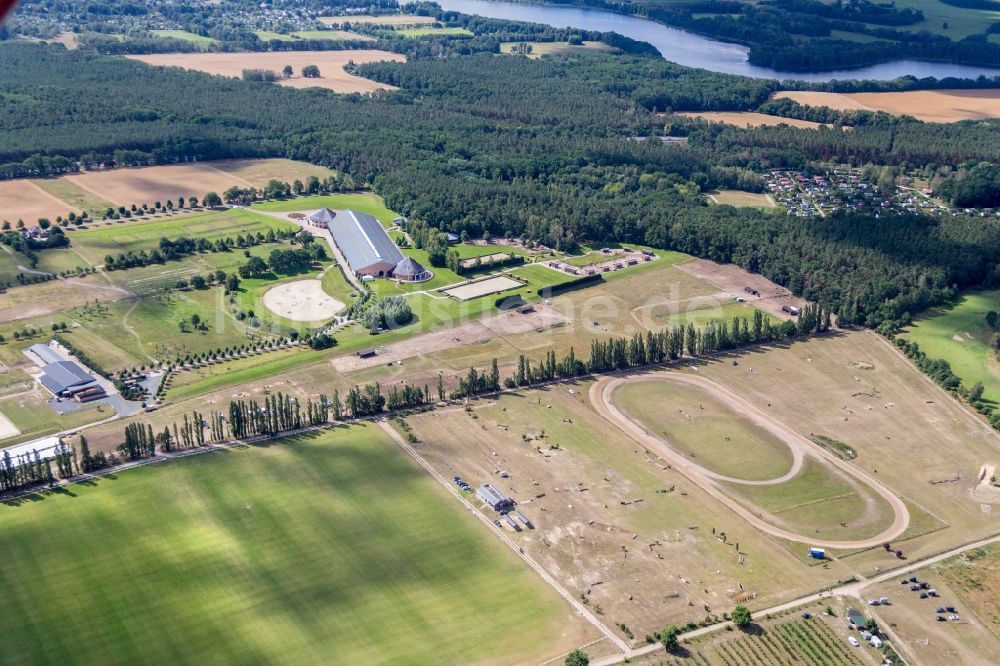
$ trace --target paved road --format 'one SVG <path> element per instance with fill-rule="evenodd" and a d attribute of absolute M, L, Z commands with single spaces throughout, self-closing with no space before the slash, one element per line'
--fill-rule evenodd
<path fill-rule="evenodd" d="M 389 423 L 387 419 L 381 419 L 379 425 L 396 443 L 449 492 L 454 496 L 481 522 L 485 525 L 504 543 L 509 547 L 549 585 L 557 591 L 564 599 L 570 603 L 578 615 L 593 625 L 620 650 L 625 653 L 631 649 L 627 643 L 606 626 L 585 606 L 575 597 L 562 587 L 557 580 L 504 533 L 503 529 L 498 527 L 486 516 L 479 511 L 458 491 L 454 485 L 442 476 L 428 463 L 419 454 Z"/>
<path fill-rule="evenodd" d="M 779 538 L 826 548 L 851 549 L 874 547 L 893 540 L 905 531 L 909 523 L 909 514 L 903 501 L 888 488 L 863 471 L 833 455 L 771 416 L 759 410 L 747 401 L 705 378 L 677 373 L 662 372 L 655 375 L 640 373 L 615 377 L 602 377 L 590 388 L 590 400 L 597 412 L 635 440 L 658 454 L 696 485 L 758 530 Z M 816 534 L 803 535 L 777 527 L 765 521 L 720 489 L 704 468 L 679 453 L 663 440 L 651 434 L 620 412 L 611 399 L 612 392 L 624 382 L 651 377 L 694 384 L 708 391 L 726 403 L 754 417 L 754 421 L 770 423 L 768 429 L 790 445 L 826 461 L 870 487 L 884 499 L 894 511 L 894 520 L 888 528 L 876 536 L 861 540 L 829 540 L 818 538 Z"/>

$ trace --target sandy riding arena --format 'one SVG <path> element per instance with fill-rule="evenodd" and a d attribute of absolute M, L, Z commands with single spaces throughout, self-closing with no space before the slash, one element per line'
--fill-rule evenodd
<path fill-rule="evenodd" d="M 370 93 L 377 90 L 394 88 L 349 73 L 343 69 L 350 61 L 359 64 L 380 61 L 406 61 L 404 56 L 386 51 L 356 50 L 288 52 L 287 51 L 254 53 L 249 58 L 247 53 L 194 53 L 137 55 L 127 57 L 157 66 L 172 66 L 224 76 L 241 77 L 244 69 L 251 68 L 281 72 L 285 65 L 290 65 L 295 73 L 291 78 L 279 80 L 277 84 L 299 88 L 320 87 L 343 93 Z M 302 68 L 308 65 L 317 65 L 321 75 L 316 78 L 305 78 L 300 75 Z"/>
<path fill-rule="evenodd" d="M 21 432 L 13 422 L 7 417 L 0 412 L 0 440 L 2 440 L 16 436 Z"/>
<path fill-rule="evenodd" d="M 317 323 L 329 320 L 345 307 L 345 304 L 331 297 L 323 290 L 321 281 L 317 279 L 306 279 L 278 285 L 268 290 L 263 297 L 263 303 L 273 313 L 289 320 L 306 323 Z"/>
<path fill-rule="evenodd" d="M 522 283 L 510 277 L 504 276 L 498 276 L 462 285 L 445 290 L 444 293 L 461 301 L 468 300 L 521 287 Z"/>

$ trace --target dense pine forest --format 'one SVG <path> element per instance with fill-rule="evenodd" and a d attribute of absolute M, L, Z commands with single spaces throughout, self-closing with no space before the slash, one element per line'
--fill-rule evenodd
<path fill-rule="evenodd" d="M 761 169 L 804 166 L 818 160 L 899 165 L 906 168 L 963 164 L 969 160 L 1000 161 L 996 121 L 937 125 L 914 122 L 876 123 L 844 131 L 781 127 L 747 130 L 652 113 L 653 109 L 754 108 L 765 100 L 773 83 L 688 69 L 653 59 L 620 55 L 534 60 L 487 54 L 362 67 L 361 73 L 403 89 L 370 97 L 286 88 L 171 69 L 159 69 L 123 59 L 38 44 L 10 43 L 0 46 L 0 65 L 7 74 L 0 84 L 0 172 L 9 177 L 57 172 L 85 165 L 146 164 L 241 156 L 284 156 L 330 166 L 374 188 L 394 210 L 445 231 L 523 236 L 566 249 L 585 239 L 644 243 L 738 264 L 768 276 L 851 321 L 873 325 L 895 321 L 952 295 L 954 288 L 996 281 L 1000 249 L 1000 226 L 993 220 L 923 216 L 877 219 L 849 216 L 804 220 L 758 210 L 706 205 L 703 192 L 716 187 L 761 188 Z M 688 142 L 664 144 L 654 138 L 663 134 L 684 135 Z M 674 100 L 660 107 L 649 98 Z"/>

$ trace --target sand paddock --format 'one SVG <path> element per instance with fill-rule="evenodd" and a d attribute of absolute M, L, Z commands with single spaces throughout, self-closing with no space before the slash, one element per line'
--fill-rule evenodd
<path fill-rule="evenodd" d="M 285 65 L 291 65 L 295 73 L 292 78 L 281 80 L 278 84 L 298 88 L 320 87 L 343 93 L 369 93 L 379 90 L 395 88 L 347 73 L 344 68 L 350 61 L 359 64 L 380 61 L 406 61 L 404 56 L 386 51 L 361 49 L 355 50 L 287 52 L 233 53 L 188 53 L 136 55 L 127 57 L 157 66 L 172 66 L 224 76 L 241 77 L 244 69 L 250 68 L 267 69 L 280 73 Z M 321 74 L 319 78 L 305 78 L 300 75 L 303 66 L 317 64 Z"/>
<path fill-rule="evenodd" d="M 239 177 L 221 170 L 209 163 L 188 164 L 130 168 L 88 172 L 64 176 L 66 179 L 108 201 L 121 205 L 129 205 L 133 203 L 147 203 L 151 205 L 156 201 L 164 203 L 168 200 L 176 201 L 182 195 L 186 198 L 194 196 L 200 200 L 206 192 L 214 191 L 220 194 L 232 186 L 249 187 L 251 183 Z"/>
<path fill-rule="evenodd" d="M 331 363 L 338 372 L 348 372 L 424 355 L 464 345 L 473 345 L 499 337 L 527 332 L 569 322 L 570 318 L 547 306 L 536 305 L 534 311 L 522 314 L 516 310 L 505 312 L 444 329 L 419 335 L 391 344 L 374 357 L 360 358 L 355 355 L 341 356 L 332 359 Z"/>
<path fill-rule="evenodd" d="M 790 305 L 802 309 L 806 304 L 805 300 L 795 296 L 787 289 L 758 274 L 752 273 L 732 264 L 721 264 L 708 260 L 695 258 L 676 265 L 678 269 L 711 285 L 727 293 L 744 298 L 746 302 L 763 311 L 782 319 L 794 319 L 789 314 L 782 311 L 783 305 Z M 758 290 L 761 296 L 754 296 L 744 291 L 745 286 Z"/>
<path fill-rule="evenodd" d="M 27 224 L 35 224 L 40 217 L 47 217 L 54 222 L 56 216 L 66 216 L 69 212 L 80 213 L 80 209 L 73 207 L 48 193 L 26 178 L 13 180 L 0 181 L 0 221 L 5 220 L 10 221 L 13 225 L 19 218 Z"/>
<path fill-rule="evenodd" d="M 824 92 L 790 91 L 781 91 L 775 94 L 775 98 L 789 98 L 803 105 L 824 106 L 840 110 L 863 110 L 882 111 L 894 114 L 906 114 L 928 122 L 951 122 L 996 117 L 1000 117 L 1000 90 L 934 90 L 878 93 L 852 93 L 848 94 Z"/>
<path fill-rule="evenodd" d="M 522 283 L 512 278 L 505 276 L 499 276 L 447 289 L 443 293 L 462 301 L 480 297 L 487 295 L 521 287 Z"/>
<path fill-rule="evenodd" d="M 345 304 L 331 297 L 323 290 L 321 281 L 317 279 L 307 279 L 282 284 L 269 289 L 263 296 L 263 303 L 270 311 L 279 316 L 293 321 L 307 323 L 316 323 L 328 321 L 344 308 Z"/>
<path fill-rule="evenodd" d="M 20 430 L 16 426 L 10 419 L 1 413 L 0 414 L 0 440 L 10 438 L 20 434 Z"/>

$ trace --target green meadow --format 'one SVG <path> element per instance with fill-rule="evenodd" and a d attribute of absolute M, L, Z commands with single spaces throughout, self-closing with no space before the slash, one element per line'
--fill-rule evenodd
<path fill-rule="evenodd" d="M 577 646 L 566 642 L 567 633 L 583 644 L 590 634 L 576 623 L 568 606 L 374 426 L 354 426 L 127 471 L 19 503 L 0 505 L 0 609 L 4 630 L 2 661 L 7 664 L 259 663 L 263 664 L 393 663 L 539 663 Z"/>
<path fill-rule="evenodd" d="M 994 332 L 986 323 L 986 314 L 991 311 L 1000 311 L 1000 292 L 976 292 L 962 295 L 955 305 L 934 309 L 914 322 L 901 336 L 914 341 L 928 357 L 948 361 L 965 386 L 969 387 L 978 382 L 984 386 L 984 398 L 993 401 L 1000 401 L 1000 365 L 990 345 Z"/>

